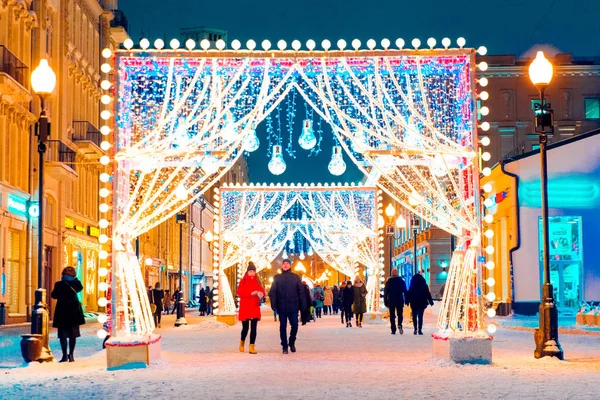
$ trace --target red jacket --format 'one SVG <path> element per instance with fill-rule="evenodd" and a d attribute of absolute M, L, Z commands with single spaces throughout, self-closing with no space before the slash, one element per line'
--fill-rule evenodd
<path fill-rule="evenodd" d="M 255 291 L 262 292 L 263 297 L 266 295 L 265 290 L 260 285 L 256 277 L 251 277 L 246 273 L 242 280 L 240 281 L 237 294 L 240 298 L 240 304 L 238 318 L 241 321 L 257 318 L 261 320 L 260 301 L 258 296 L 250 294 Z"/>

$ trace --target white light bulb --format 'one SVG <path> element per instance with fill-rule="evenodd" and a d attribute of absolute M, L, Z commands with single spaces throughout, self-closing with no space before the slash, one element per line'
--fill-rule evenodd
<path fill-rule="evenodd" d="M 98 322 L 103 324 L 104 323 L 108 320 L 108 318 L 106 314 L 99 314 L 97 318 Z"/>
<path fill-rule="evenodd" d="M 164 41 L 161 39 L 156 39 L 154 43 L 154 47 L 159 50 L 162 50 L 160 49 L 164 48 Z"/>
<path fill-rule="evenodd" d="M 196 44 L 196 42 L 192 39 L 187 39 L 185 43 L 186 48 L 191 51 L 192 50 L 195 48 Z"/>
<path fill-rule="evenodd" d="M 491 198 L 489 198 L 484 201 L 484 205 L 486 208 L 490 208 L 494 206 L 494 203 Z"/>
<path fill-rule="evenodd" d="M 487 91 L 483 91 L 479 93 L 479 98 L 484 101 L 488 100 L 489 98 L 489 93 Z"/>
<path fill-rule="evenodd" d="M 103 110 L 100 115 L 101 117 L 101 119 L 106 120 L 110 119 L 112 115 L 110 111 L 106 110 Z"/>
<path fill-rule="evenodd" d="M 104 213 L 108 212 L 109 208 L 109 206 L 107 204 L 103 203 L 99 205 L 99 211 L 103 213 Z"/>
<path fill-rule="evenodd" d="M 371 50 L 373 50 L 376 46 L 376 41 L 373 39 L 369 39 L 367 42 L 367 47 Z"/>
<path fill-rule="evenodd" d="M 493 261 L 488 261 L 485 265 L 488 270 L 493 270 L 495 267 L 495 262 Z"/>
<path fill-rule="evenodd" d="M 486 284 L 490 287 L 493 287 L 495 284 L 495 279 L 491 277 L 486 280 Z"/>
<path fill-rule="evenodd" d="M 465 46 L 466 42 L 466 41 L 463 37 L 459 37 L 457 40 L 457 43 L 460 48 L 463 48 Z"/>
<path fill-rule="evenodd" d="M 101 98 L 101 103 L 105 105 L 108 105 L 112 100 L 111 96 L 107 95 L 102 95 Z"/>
<path fill-rule="evenodd" d="M 107 243 L 108 241 L 108 236 L 104 234 L 101 234 L 98 238 L 98 242 L 101 244 Z"/>
<path fill-rule="evenodd" d="M 489 122 L 483 122 L 481 125 L 481 129 L 484 131 L 488 131 L 490 129 L 490 125 Z"/>
<path fill-rule="evenodd" d="M 482 159 L 485 161 L 489 161 L 491 158 L 491 154 L 488 152 L 484 152 L 482 155 Z"/>
<path fill-rule="evenodd" d="M 101 182 L 105 183 L 109 181 L 110 179 L 110 175 L 106 173 L 101 173 L 99 178 Z"/>
<path fill-rule="evenodd" d="M 306 42 L 306 46 L 311 52 L 316 46 L 316 42 L 314 40 L 310 39 Z"/>
<path fill-rule="evenodd" d="M 284 51 L 286 49 L 287 45 L 286 41 L 284 40 L 279 40 L 277 43 L 279 50 Z"/>
<path fill-rule="evenodd" d="M 416 38 L 412 40 L 411 45 L 416 49 L 418 49 L 421 44 L 421 41 L 417 38 Z"/>
<path fill-rule="evenodd" d="M 100 307 L 105 307 L 108 303 L 107 299 L 103 297 L 99 298 L 97 302 Z"/>
<path fill-rule="evenodd" d="M 490 334 L 494 334 L 495 333 L 497 329 L 495 325 L 492 324 L 487 327 L 487 330 Z"/>
<path fill-rule="evenodd" d="M 282 155 L 282 150 L 280 145 L 274 145 L 273 148 L 272 157 L 268 164 L 268 168 L 271 173 L 275 175 L 280 175 L 284 173 L 287 167 Z"/>
<path fill-rule="evenodd" d="M 486 297 L 489 302 L 493 302 L 496 298 L 496 296 L 494 292 L 489 292 L 486 296 Z"/>
<path fill-rule="evenodd" d="M 246 133 L 242 141 L 242 146 L 245 151 L 252 152 L 256 151 L 259 147 L 260 145 L 260 141 L 256 133 L 256 129 L 251 129 L 250 132 Z"/>
<path fill-rule="evenodd" d="M 301 42 L 298 40 L 294 40 L 292 43 L 292 48 L 296 51 L 298 51 L 301 47 Z"/>
<path fill-rule="evenodd" d="M 484 46 L 480 46 L 477 50 L 477 52 L 480 54 L 478 55 L 485 56 L 487 53 L 487 48 Z"/>
<path fill-rule="evenodd" d="M 202 39 L 200 43 L 200 47 L 204 50 L 206 51 L 207 50 L 210 48 L 210 41 L 207 39 Z"/>
<path fill-rule="evenodd" d="M 489 214 L 488 214 L 484 217 L 484 221 L 489 224 L 493 222 L 493 215 Z"/>
<path fill-rule="evenodd" d="M 496 316 L 496 310 L 492 308 L 491 308 L 487 310 L 487 313 L 488 317 L 492 318 Z"/>
<path fill-rule="evenodd" d="M 268 40 L 263 40 L 261 44 L 263 50 L 267 51 L 269 50 L 271 46 L 271 42 Z"/>
<path fill-rule="evenodd" d="M 488 176 L 490 176 L 492 171 L 491 170 L 489 167 L 485 167 L 484 169 L 483 167 L 482 174 L 487 177 Z"/>
<path fill-rule="evenodd" d="M 101 53 L 104 58 L 110 58 L 112 56 L 112 52 L 111 49 L 107 48 L 104 48 Z"/>
<path fill-rule="evenodd" d="M 485 136 L 481 137 L 481 145 L 484 146 L 488 146 L 491 142 L 490 138 L 488 136 Z"/>
<path fill-rule="evenodd" d="M 100 282 L 98 285 L 98 289 L 101 291 L 106 291 L 108 287 L 108 284 L 105 282 Z"/>
<path fill-rule="evenodd" d="M 437 43 L 435 38 L 430 38 L 427 40 L 427 44 L 432 50 L 435 47 L 436 43 Z"/>
<path fill-rule="evenodd" d="M 110 64 L 106 63 L 103 63 L 100 68 L 102 73 L 109 73 L 111 70 L 112 69 Z"/>
<path fill-rule="evenodd" d="M 445 49 L 447 49 L 451 44 L 451 40 L 448 38 L 446 37 L 442 39 L 442 42 L 441 42 Z"/>
<path fill-rule="evenodd" d="M 109 135 L 111 131 L 110 127 L 106 125 L 102 125 L 100 129 L 100 133 L 105 136 Z"/>
<path fill-rule="evenodd" d="M 110 159 L 109 157 L 105 155 L 100 158 L 100 163 L 103 165 L 108 165 L 110 163 Z"/>
<path fill-rule="evenodd" d="M 352 42 L 352 46 L 355 50 L 359 50 L 361 45 L 361 41 L 358 39 L 354 39 Z"/>
<path fill-rule="evenodd" d="M 98 270 L 98 274 L 100 277 L 104 277 L 108 275 L 108 269 L 106 268 L 99 268 Z"/>
<path fill-rule="evenodd" d="M 324 50 L 327 51 L 329 50 L 331 46 L 331 42 L 328 40 L 326 39 L 322 41 L 321 45 Z"/>
<path fill-rule="evenodd" d="M 486 229 L 485 236 L 489 239 L 491 239 L 494 235 L 494 231 L 490 229 L 488 229 L 487 231 Z"/>
<path fill-rule="evenodd" d="M 478 69 L 479 67 L 480 71 L 486 71 L 488 69 L 488 65 L 487 63 L 482 61 L 478 65 Z"/>
<path fill-rule="evenodd" d="M 339 146 L 334 146 L 332 152 L 332 157 L 330 162 L 328 166 L 328 169 L 332 175 L 339 176 L 343 174 L 346 170 L 346 165 L 343 159 L 342 152 L 342 148 Z"/>
<path fill-rule="evenodd" d="M 340 39 L 337 41 L 337 45 L 340 50 L 344 50 L 347 44 L 345 40 L 344 39 Z"/>
<path fill-rule="evenodd" d="M 150 45 L 150 43 L 148 39 L 144 38 L 140 40 L 140 47 L 144 50 L 146 50 Z"/>
<path fill-rule="evenodd" d="M 251 39 L 246 42 L 246 47 L 250 50 L 252 51 L 253 50 L 256 48 L 256 42 L 253 40 Z"/>
<path fill-rule="evenodd" d="M 488 193 L 492 191 L 492 185 L 490 183 L 486 183 L 483 187 L 484 192 Z"/>
<path fill-rule="evenodd" d="M 482 77 L 479 81 L 480 86 L 485 87 L 489 84 L 487 83 L 489 83 L 487 78 L 486 77 Z"/>
<path fill-rule="evenodd" d="M 98 253 L 99 259 L 103 260 L 107 258 L 108 256 L 108 252 L 106 250 L 102 250 Z"/>
<path fill-rule="evenodd" d="M 490 245 L 486 247 L 485 250 L 488 255 L 492 255 L 494 252 L 494 247 L 491 245 Z"/>
<path fill-rule="evenodd" d="M 381 40 L 381 44 L 382 48 L 387 50 L 390 47 L 391 43 L 389 39 L 385 38 Z"/>
<path fill-rule="evenodd" d="M 176 188 L 175 193 L 175 195 L 178 200 L 186 200 L 188 197 L 188 191 L 185 187 L 184 185 L 180 185 Z"/>
<path fill-rule="evenodd" d="M 222 50 L 225 49 L 226 45 L 225 41 L 222 39 L 218 39 L 216 43 L 216 46 L 218 50 Z"/>
<path fill-rule="evenodd" d="M 133 47 L 134 43 L 132 39 L 128 38 L 123 42 L 123 46 L 128 50 L 129 50 Z"/>
<path fill-rule="evenodd" d="M 111 146 L 109 142 L 107 141 L 102 141 L 100 144 L 101 149 L 105 151 L 109 150 Z"/>
<path fill-rule="evenodd" d="M 106 188 L 103 188 L 99 190 L 99 196 L 103 198 L 105 198 L 109 196 L 110 195 L 110 191 Z"/>
<path fill-rule="evenodd" d="M 489 108 L 486 106 L 484 106 L 480 108 L 480 111 L 481 115 L 486 116 L 489 114 Z"/>
<path fill-rule="evenodd" d="M 170 47 L 175 50 L 176 48 L 177 50 L 180 46 L 180 43 L 178 39 L 172 39 L 170 42 Z"/>
<path fill-rule="evenodd" d="M 108 334 L 107 330 L 101 329 L 97 331 L 97 337 L 102 340 L 106 338 Z"/>
<path fill-rule="evenodd" d="M 398 38 L 397 40 L 396 38 L 395 45 L 400 49 L 404 48 L 405 42 L 402 38 Z"/>
<path fill-rule="evenodd" d="M 111 88 L 111 84 L 110 81 L 106 80 L 102 80 L 100 86 L 103 90 L 109 90 Z"/>
<path fill-rule="evenodd" d="M 233 50 L 238 51 L 241 47 L 241 43 L 238 39 L 234 39 L 231 43 L 231 46 Z"/>

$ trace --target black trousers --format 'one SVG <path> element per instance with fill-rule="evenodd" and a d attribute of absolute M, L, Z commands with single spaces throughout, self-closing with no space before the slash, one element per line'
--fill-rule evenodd
<path fill-rule="evenodd" d="M 345 317 L 347 323 L 351 322 L 353 314 L 352 311 L 351 306 L 346 308 L 345 308 L 342 314 L 342 323 L 344 318 Z"/>
<path fill-rule="evenodd" d="M 390 306 L 389 309 L 390 317 L 391 329 L 393 333 L 395 333 L 398 325 L 400 327 L 402 326 L 403 318 L 403 305 L 399 307 L 397 306 Z M 396 327 L 396 314 L 398 317 L 398 324 Z"/>
<path fill-rule="evenodd" d="M 287 326 L 288 319 L 291 327 L 289 339 L 289 344 L 295 344 L 297 334 L 298 330 L 298 311 L 294 312 L 278 312 L 280 324 L 280 334 L 281 344 L 283 349 L 288 349 Z"/>
<path fill-rule="evenodd" d="M 154 314 L 154 318 L 155 326 L 158 327 L 158 326 L 161 322 L 162 311 L 158 311 Z"/>
<path fill-rule="evenodd" d="M 332 306 L 330 305 L 324 305 L 324 314 L 326 315 L 330 314 L 331 316 L 332 312 Z"/>
<path fill-rule="evenodd" d="M 249 330 L 250 328 L 250 344 L 255 344 L 255 342 L 257 334 L 257 327 L 258 319 L 256 318 L 252 318 L 254 319 L 246 320 L 242 321 L 242 325 L 241 338 L 242 341 L 245 341 Z"/>
<path fill-rule="evenodd" d="M 357 324 L 362 324 L 364 316 L 364 313 L 356 313 L 356 320 Z"/>
<path fill-rule="evenodd" d="M 419 331 L 420 333 L 422 330 L 424 309 L 413 309 L 412 312 L 412 317 L 413 321 L 414 329 Z"/>

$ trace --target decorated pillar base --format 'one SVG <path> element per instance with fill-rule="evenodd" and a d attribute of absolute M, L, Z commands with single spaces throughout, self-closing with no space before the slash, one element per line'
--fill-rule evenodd
<path fill-rule="evenodd" d="M 125 369 L 144 368 L 160 358 L 161 344 L 160 346 L 161 336 L 156 334 L 148 334 L 148 335 L 137 337 L 125 337 L 111 338 L 106 341 L 107 367 L 108 370 L 116 370 Z"/>
<path fill-rule="evenodd" d="M 489 364 L 492 362 L 492 336 L 470 336 L 446 334 L 442 332 L 437 332 L 432 335 L 433 341 L 433 353 L 434 357 L 444 358 L 452 361 L 456 363 Z"/>
<path fill-rule="evenodd" d="M 218 314 L 215 319 L 219 322 L 221 322 L 230 326 L 234 326 L 237 322 L 237 314 Z"/>

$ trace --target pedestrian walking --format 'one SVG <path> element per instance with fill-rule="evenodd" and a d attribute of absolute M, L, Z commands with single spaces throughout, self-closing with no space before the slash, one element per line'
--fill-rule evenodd
<path fill-rule="evenodd" d="M 313 288 L 316 316 L 316 318 L 321 318 L 322 316 L 324 293 L 322 287 L 318 284 Z"/>
<path fill-rule="evenodd" d="M 199 293 L 198 297 L 199 303 L 199 316 L 203 316 L 207 314 L 207 297 L 203 287 L 201 287 Z"/>
<path fill-rule="evenodd" d="M 344 324 L 344 322 L 346 315 L 344 307 L 344 300 L 343 300 L 345 288 L 346 288 L 346 283 L 340 283 L 340 288 L 338 294 L 337 300 L 338 306 L 340 310 L 341 319 L 341 323 Z"/>
<path fill-rule="evenodd" d="M 338 285 L 334 285 L 332 291 L 333 296 L 333 300 L 332 304 L 333 314 L 337 315 L 339 308 L 339 290 L 337 286 Z"/>
<path fill-rule="evenodd" d="M 295 344 L 298 328 L 298 311 L 308 306 L 305 296 L 300 277 L 291 271 L 291 261 L 288 259 L 284 259 L 281 267 L 282 273 L 275 276 L 269 294 L 272 308 L 279 315 L 280 323 L 280 335 L 283 354 L 288 354 L 288 345 L 291 352 L 296 352 Z M 287 337 L 287 322 L 289 321 L 291 327 L 289 341 Z"/>
<path fill-rule="evenodd" d="M 151 304 L 154 304 L 153 310 L 154 322 L 156 327 L 161 328 L 161 321 L 162 313 L 164 309 L 163 301 L 165 297 L 165 292 L 160 288 L 160 282 L 156 282 L 155 287 L 152 291 L 152 295 Z"/>
<path fill-rule="evenodd" d="M 362 324 L 364 316 L 364 314 L 367 310 L 366 301 L 367 290 L 364 284 L 358 275 L 355 278 L 353 287 L 354 291 L 354 302 L 353 306 L 356 317 L 357 328 L 358 327 L 362 328 Z"/>
<path fill-rule="evenodd" d="M 354 298 L 354 290 L 352 286 L 352 282 L 347 280 L 346 287 L 341 291 L 342 295 L 342 311 L 343 309 L 342 324 L 345 317 L 346 323 L 346 327 L 352 327 L 351 322 L 352 318 Z"/>
<path fill-rule="evenodd" d="M 391 328 L 391 332 L 394 336 L 397 330 L 402 336 L 403 332 L 402 322 L 403 324 L 403 310 L 406 300 L 407 292 L 406 285 L 402 277 L 398 276 L 398 270 L 394 268 L 390 277 L 386 282 L 384 288 L 384 304 L 389 310 Z M 396 327 L 396 314 L 398 318 L 398 322 Z"/>
<path fill-rule="evenodd" d="M 312 300 L 310 287 L 308 285 L 305 281 L 302 281 L 303 291 L 304 289 L 304 295 L 306 299 L 307 306 L 302 309 L 301 312 L 301 321 L 302 325 L 305 325 L 310 321 L 311 317 L 310 308 L 312 304 Z"/>
<path fill-rule="evenodd" d="M 62 279 L 55 283 L 51 296 L 52 298 L 57 300 L 53 321 L 53 327 L 57 328 L 62 352 L 62 357 L 59 362 L 74 362 L 74 351 L 76 344 L 76 338 L 80 336 L 80 325 L 86 324 L 82 308 L 76 293 L 83 291 L 83 286 L 76 276 L 76 270 L 71 266 L 66 266 L 62 272 Z M 68 354 L 67 351 L 67 339 L 68 341 Z"/>
<path fill-rule="evenodd" d="M 333 313 L 332 309 L 333 301 L 333 293 L 332 288 L 328 287 L 327 286 L 324 290 L 323 310 L 325 315 L 332 315 Z"/>
<path fill-rule="evenodd" d="M 172 314 L 174 314 L 178 306 L 180 294 L 180 289 L 181 288 L 177 287 L 172 297 L 173 303 L 173 307 L 171 313 Z"/>
<path fill-rule="evenodd" d="M 172 303 L 171 298 L 170 291 L 168 290 L 164 290 L 163 307 L 163 312 L 167 315 L 168 315 L 171 308 Z"/>
<path fill-rule="evenodd" d="M 205 294 L 207 298 L 207 315 L 212 315 L 213 311 L 213 302 L 214 294 L 213 289 L 212 289 L 208 286 L 206 286 L 205 290 Z"/>
<path fill-rule="evenodd" d="M 239 351 L 245 352 L 245 340 L 250 329 L 250 335 L 249 354 L 258 354 L 255 348 L 255 344 L 257 333 L 257 325 L 261 318 L 260 303 L 266 294 L 256 274 L 256 268 L 253 262 L 249 262 L 247 271 L 238 286 L 238 295 L 240 299 L 238 319 L 242 322 L 242 327 Z"/>
<path fill-rule="evenodd" d="M 423 317 L 424 311 L 428 305 L 434 306 L 433 300 L 428 286 L 424 277 L 419 273 L 418 273 L 412 277 L 409 290 L 408 291 L 408 298 L 407 302 L 410 306 L 412 310 L 412 316 L 414 328 L 414 335 L 422 335 Z"/>

